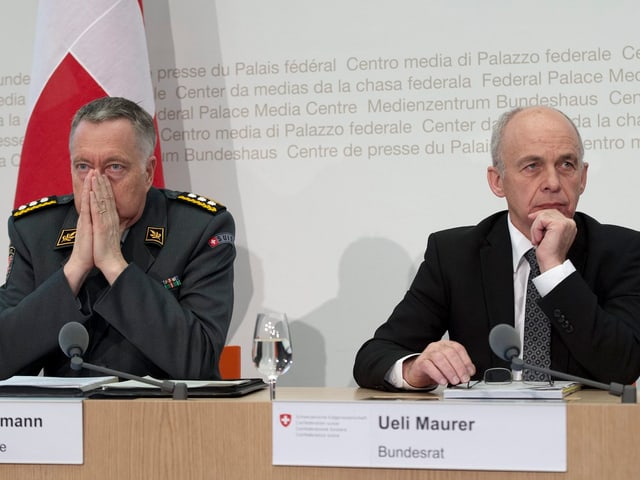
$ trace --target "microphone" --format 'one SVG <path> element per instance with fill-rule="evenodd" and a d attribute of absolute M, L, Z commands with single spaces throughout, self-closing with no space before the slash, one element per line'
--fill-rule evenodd
<path fill-rule="evenodd" d="M 580 383 L 587 386 L 607 391 L 612 395 L 621 396 L 621 403 L 637 403 L 637 393 L 636 388 L 632 385 L 624 385 L 614 382 L 607 384 L 576 376 L 548 369 L 527 364 L 519 357 L 521 349 L 519 336 L 514 327 L 506 324 L 499 324 L 492 328 L 489 335 L 489 343 L 493 353 L 501 359 L 511 363 L 511 368 L 515 371 L 520 371 L 524 369 L 528 369 L 561 379 Z"/>
<path fill-rule="evenodd" d="M 70 362 L 71 369 L 78 371 L 83 368 L 105 374 L 119 377 L 144 383 L 158 387 L 163 391 L 172 394 L 172 398 L 176 400 L 186 400 L 188 397 L 188 392 L 186 384 L 182 382 L 177 383 L 169 380 L 160 381 L 142 377 L 85 362 L 82 357 L 86 351 L 89 343 L 89 335 L 85 327 L 81 324 L 77 322 L 68 322 L 59 330 L 58 341 L 59 345 L 63 352 L 71 359 Z"/>
<path fill-rule="evenodd" d="M 520 355 L 520 342 L 518 333 L 514 328 L 506 324 L 499 324 L 492 328 L 489 335 L 489 343 L 492 350 L 498 357 L 509 362 Z"/>

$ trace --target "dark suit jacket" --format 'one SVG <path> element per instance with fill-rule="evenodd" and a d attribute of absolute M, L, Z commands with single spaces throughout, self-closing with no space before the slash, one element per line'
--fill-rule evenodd
<path fill-rule="evenodd" d="M 234 221 L 224 207 L 197 196 L 153 188 L 149 191 L 143 215 L 130 229 L 123 245 L 123 253 L 129 264 L 110 288 L 100 271 L 95 270 L 85 282 L 77 297 L 73 295 L 61 269 L 72 251 L 78 217 L 71 195 L 48 199 L 15 211 L 9 221 L 10 257 L 6 282 L 0 289 L 0 378 L 19 374 L 37 374 L 42 367 L 48 376 L 96 375 L 85 370 L 78 373 L 69 369 L 69 361 L 58 346 L 58 332 L 66 322 L 77 321 L 87 326 L 90 342 L 84 361 L 140 375 L 151 375 L 161 378 L 218 378 L 218 362 L 230 321 L 233 301 Z"/>
<path fill-rule="evenodd" d="M 439 340 L 447 330 L 451 339 L 461 343 L 467 350 L 477 369 L 476 379 L 489 367 L 509 366 L 493 354 L 487 341 L 491 327 L 503 323 L 514 325 L 514 303 L 512 253 L 506 212 L 500 212 L 484 220 L 476 226 L 456 228 L 435 233 L 429 237 L 424 260 L 409 290 L 388 319 L 360 349 L 355 359 L 354 376 L 360 386 L 381 389 L 391 388 L 384 380 L 384 375 L 396 361 L 406 355 L 421 352 L 429 343 Z M 575 217 L 578 233 L 568 255 L 577 270 L 538 303 L 551 320 L 551 368 L 603 382 L 632 383 L 640 374 L 640 233 L 620 227 L 601 224 L 585 214 L 577 213 Z"/>

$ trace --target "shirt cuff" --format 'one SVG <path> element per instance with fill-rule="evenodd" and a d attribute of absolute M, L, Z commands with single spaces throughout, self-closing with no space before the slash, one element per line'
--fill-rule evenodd
<path fill-rule="evenodd" d="M 421 388 L 415 387 L 406 382 L 403 377 L 403 363 L 406 359 L 419 356 L 419 354 L 411 354 L 397 360 L 391 368 L 386 372 L 384 380 L 396 388 L 405 390 L 422 391 L 429 391 L 434 389 L 438 386 L 436 385 Z"/>
<path fill-rule="evenodd" d="M 543 297 L 549 293 L 559 284 L 576 270 L 571 261 L 567 259 L 564 263 L 550 269 L 533 279 L 533 282 L 541 297 Z"/>

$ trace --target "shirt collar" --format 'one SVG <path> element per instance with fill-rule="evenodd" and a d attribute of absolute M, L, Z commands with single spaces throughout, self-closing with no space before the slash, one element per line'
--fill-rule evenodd
<path fill-rule="evenodd" d="M 508 228 L 511 240 L 512 252 L 513 272 L 515 273 L 520 262 L 524 254 L 533 247 L 532 243 L 514 226 L 511 220 L 510 214 L 508 214 Z"/>

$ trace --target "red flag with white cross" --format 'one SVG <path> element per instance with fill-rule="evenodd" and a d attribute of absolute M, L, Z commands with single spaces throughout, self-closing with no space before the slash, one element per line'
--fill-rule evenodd
<path fill-rule="evenodd" d="M 87 102 L 103 96 L 118 96 L 125 97 L 137 103 L 154 116 L 155 110 L 141 0 L 41 0 L 38 9 L 27 126 L 22 150 L 15 197 L 15 207 L 45 196 L 71 193 L 70 161 L 68 141 L 71 120 L 76 111 Z M 164 185 L 159 143 L 156 149 L 157 163 L 153 184 L 160 187 Z"/>

